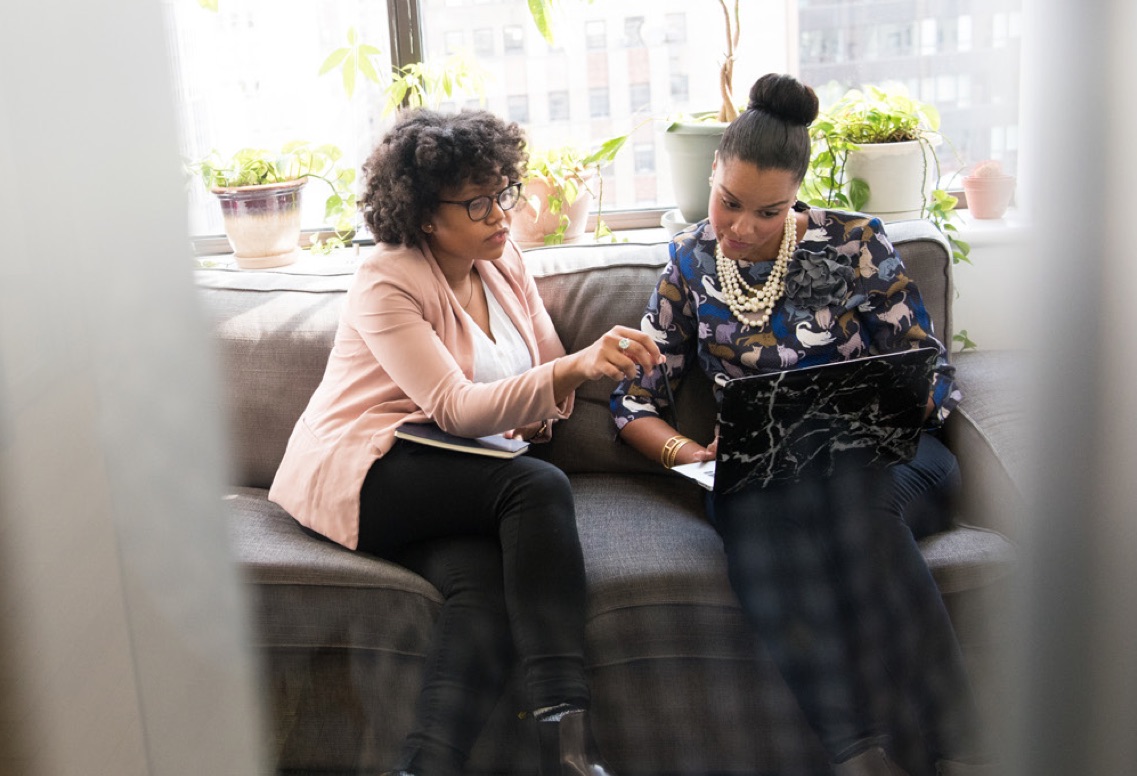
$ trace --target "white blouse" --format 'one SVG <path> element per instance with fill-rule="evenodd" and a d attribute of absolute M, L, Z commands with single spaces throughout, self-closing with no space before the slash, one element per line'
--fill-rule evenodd
<path fill-rule="evenodd" d="M 489 288 L 479 279 L 485 292 L 490 320 L 490 330 L 494 336 L 492 340 L 473 319 L 466 313 L 474 332 L 474 381 L 481 383 L 491 382 L 520 374 L 532 368 L 532 358 L 519 332 Z"/>

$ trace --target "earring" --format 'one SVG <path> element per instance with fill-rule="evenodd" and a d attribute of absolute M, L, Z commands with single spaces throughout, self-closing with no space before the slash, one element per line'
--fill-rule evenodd
<path fill-rule="evenodd" d="M 713 174 L 709 176 L 708 177 L 708 183 L 709 185 L 713 185 Z"/>
<path fill-rule="evenodd" d="M 429 234 L 433 232 L 433 224 L 424 224 L 421 228 L 424 232 Z"/>

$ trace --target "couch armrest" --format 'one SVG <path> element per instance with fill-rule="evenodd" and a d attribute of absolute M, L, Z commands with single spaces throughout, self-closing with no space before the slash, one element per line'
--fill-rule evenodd
<path fill-rule="evenodd" d="M 945 425 L 947 443 L 958 458 L 964 483 L 964 495 L 959 517 L 964 522 L 993 529 L 1011 537 L 1019 535 L 1026 511 L 1027 480 L 1031 461 L 1021 380 L 1026 371 L 1024 354 L 1011 351 L 981 351 L 954 354 L 958 384 L 963 394 L 963 401 L 950 415 Z"/>

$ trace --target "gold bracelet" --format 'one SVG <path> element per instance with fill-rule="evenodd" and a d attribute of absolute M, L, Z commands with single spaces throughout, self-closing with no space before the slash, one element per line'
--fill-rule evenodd
<path fill-rule="evenodd" d="M 660 462 L 665 468 L 670 469 L 675 465 L 679 450 L 685 445 L 693 440 L 681 435 L 676 435 L 667 440 L 664 444 L 660 454 Z"/>

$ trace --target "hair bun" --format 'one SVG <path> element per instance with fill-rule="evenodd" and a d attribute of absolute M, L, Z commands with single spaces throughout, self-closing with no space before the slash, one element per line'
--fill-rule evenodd
<path fill-rule="evenodd" d="M 808 126 L 816 119 L 819 109 L 818 99 L 813 89 L 789 75 L 771 73 L 764 76 L 754 83 L 749 94 L 748 110 L 763 111 L 790 124 Z"/>

